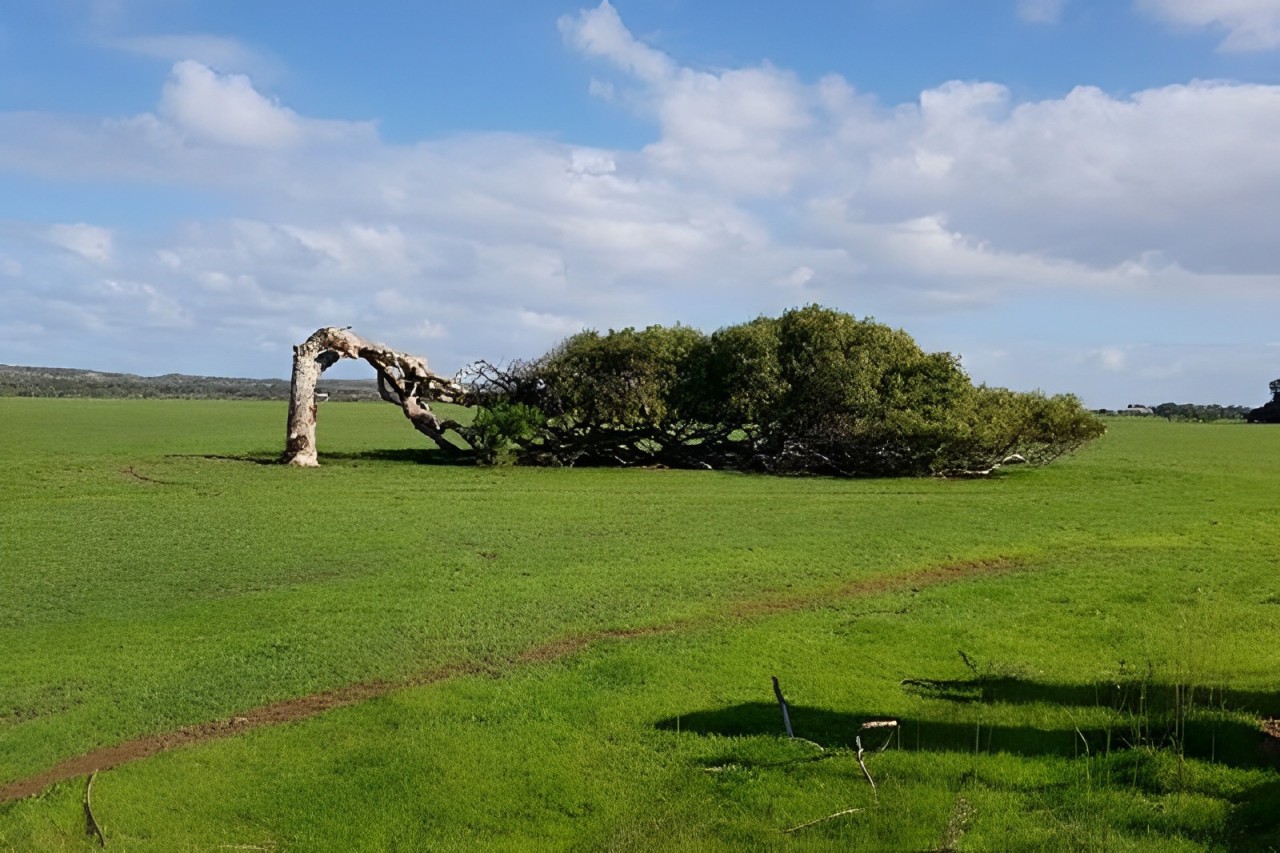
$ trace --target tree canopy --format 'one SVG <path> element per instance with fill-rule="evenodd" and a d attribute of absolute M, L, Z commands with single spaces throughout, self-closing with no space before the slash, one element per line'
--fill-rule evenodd
<path fill-rule="evenodd" d="M 580 332 L 537 359 L 500 367 L 481 361 L 463 378 L 479 411 L 474 426 L 461 432 L 488 462 L 507 457 L 526 465 L 655 465 L 855 476 L 923 475 L 986 472 L 1014 455 L 1034 464 L 1044 464 L 1103 434 L 1105 426 L 1072 396 L 1048 396 L 973 385 L 951 353 L 925 353 L 907 333 L 867 319 L 815 305 L 719 329 L 709 335 L 685 326 Z"/>

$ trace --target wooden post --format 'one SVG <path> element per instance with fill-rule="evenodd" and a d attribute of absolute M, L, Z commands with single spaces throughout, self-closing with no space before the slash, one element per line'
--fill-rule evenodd
<path fill-rule="evenodd" d="M 772 682 L 773 688 L 776 698 L 781 710 L 785 730 L 788 737 L 794 739 L 794 735 L 791 722 L 787 703 L 780 688 L 779 680 L 776 676 L 772 676 Z"/>

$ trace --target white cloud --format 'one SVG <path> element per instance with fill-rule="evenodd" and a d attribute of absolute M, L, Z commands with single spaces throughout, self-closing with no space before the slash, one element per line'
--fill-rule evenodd
<path fill-rule="evenodd" d="M 575 16 L 563 16 L 559 22 L 560 30 L 575 47 L 589 55 L 607 57 L 640 79 L 652 84 L 668 79 L 677 72 L 677 66 L 671 58 L 634 38 L 623 23 L 615 8 L 606 0 L 598 8 L 582 10 Z"/>
<path fill-rule="evenodd" d="M 256 92 L 248 77 L 241 75 L 220 75 L 205 65 L 191 59 L 175 63 L 164 89 L 160 110 L 183 133 L 201 142 L 248 147 L 283 148 L 292 146 L 300 140 L 301 129 L 297 114 Z"/>
<path fill-rule="evenodd" d="M 1126 369 L 1128 362 L 1128 353 L 1126 349 L 1116 346 L 1108 346 L 1091 351 L 1088 355 L 1088 359 L 1094 362 L 1103 369 L 1110 372 L 1121 372 Z"/>
<path fill-rule="evenodd" d="M 97 264 L 104 264 L 111 261 L 113 253 L 113 235 L 109 229 L 83 223 L 61 224 L 50 226 L 46 233 L 47 239 L 59 246 Z"/>
<path fill-rule="evenodd" d="M 673 174 L 693 175 L 714 179 L 726 189 L 747 194 L 771 194 L 787 190 L 796 172 L 792 156 L 784 156 L 790 146 L 804 143 L 800 136 L 812 125 L 810 94 L 793 75 L 769 65 L 718 72 L 697 71 L 677 64 L 671 57 L 637 40 L 623 24 L 616 10 L 606 0 L 599 7 L 561 18 L 560 28 L 568 43 L 587 55 L 604 60 L 642 86 L 636 100 L 658 116 L 663 137 L 646 150 L 647 155 Z M 613 101 L 615 85 L 594 81 L 591 91 Z"/>
<path fill-rule="evenodd" d="M 551 313 L 534 311 L 522 308 L 518 310 L 517 315 L 519 322 L 523 325 L 539 331 L 547 331 L 562 336 L 573 334 L 585 328 L 586 324 L 579 320 L 569 317 Z"/>
<path fill-rule="evenodd" d="M 1066 0 L 1017 0 L 1016 9 L 1018 17 L 1025 21 L 1033 23 L 1057 23 L 1061 18 Z"/>
<path fill-rule="evenodd" d="M 139 315 L 134 306 L 141 306 L 141 314 L 149 325 L 183 327 L 191 325 L 191 314 L 173 297 L 164 293 L 154 285 L 143 282 L 109 279 L 104 279 L 96 285 L 96 289 L 107 301 L 127 306 L 124 310 L 136 319 Z"/>
<path fill-rule="evenodd" d="M 1223 51 L 1242 52 L 1274 49 L 1280 46 L 1280 0 L 1137 0 L 1137 7 L 1156 17 L 1177 26 L 1192 28 L 1206 28 L 1226 32 L 1220 47 Z"/>
<path fill-rule="evenodd" d="M 802 265 L 792 270 L 780 283 L 784 286 L 798 289 L 802 288 L 813 279 L 815 272 L 811 267 Z"/>

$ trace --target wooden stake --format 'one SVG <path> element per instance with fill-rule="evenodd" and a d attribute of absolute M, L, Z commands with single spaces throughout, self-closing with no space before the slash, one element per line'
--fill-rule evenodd
<path fill-rule="evenodd" d="M 780 707 L 783 719 L 785 730 L 788 737 L 794 739 L 794 735 L 790 718 L 788 706 L 781 690 L 778 678 L 772 675 L 772 684 L 775 695 Z"/>

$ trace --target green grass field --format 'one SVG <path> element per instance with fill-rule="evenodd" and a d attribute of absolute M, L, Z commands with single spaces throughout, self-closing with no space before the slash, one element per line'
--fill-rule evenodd
<path fill-rule="evenodd" d="M 1280 715 L 1279 428 L 1123 420 L 1077 458 L 984 481 L 787 479 L 724 473 L 653 470 L 490 469 L 441 465 L 391 406 L 329 404 L 320 410 L 320 470 L 269 466 L 283 442 L 284 405 L 272 403 L 0 399 L 0 788 L 97 748 L 215 722 L 229 734 L 100 771 L 93 781 L 93 812 L 112 850 L 622 849 L 1109 850 L 1280 849 L 1280 769 L 1259 720 Z M 82 775 L 0 805 L 0 848 L 23 851 L 88 848 Z M 353 686 L 336 708 L 292 722 L 235 730 L 262 705 Z M 863 732 L 872 791 L 851 747 L 864 721 L 899 721 L 888 750 L 881 730 Z M 769 680 L 780 677 L 799 740 L 786 739 Z"/>

